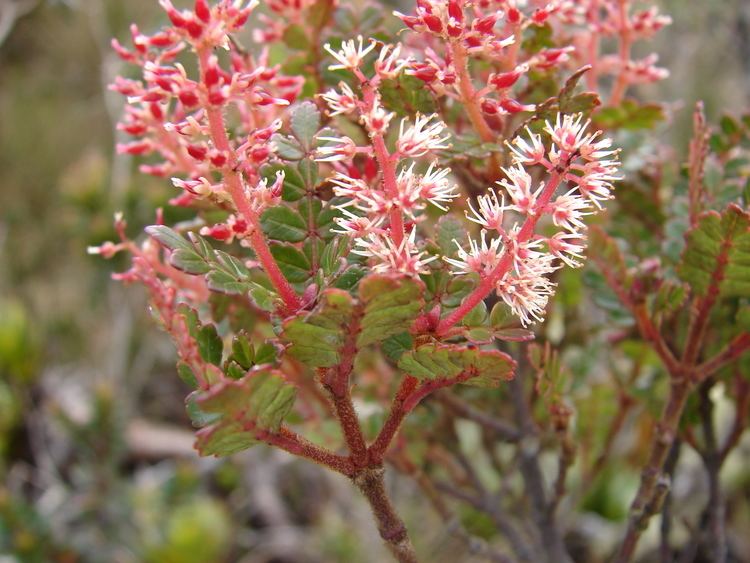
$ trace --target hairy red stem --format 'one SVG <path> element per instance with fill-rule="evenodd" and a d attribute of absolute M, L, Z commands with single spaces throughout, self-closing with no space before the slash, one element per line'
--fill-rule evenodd
<path fill-rule="evenodd" d="M 262 230 L 259 216 L 253 209 L 244 192 L 242 174 L 234 169 L 237 162 L 237 156 L 229 141 L 221 108 L 211 105 L 207 105 L 206 110 L 212 140 L 216 148 L 228 156 L 227 161 L 222 170 L 225 185 L 236 207 L 251 228 L 250 240 L 252 247 L 271 282 L 280 296 L 289 312 L 295 312 L 301 308 L 301 300 L 284 276 L 270 251 L 269 247 Z M 205 82 L 205 74 L 208 67 L 211 54 L 210 47 L 206 45 L 198 48 L 198 53 L 202 78 Z"/>

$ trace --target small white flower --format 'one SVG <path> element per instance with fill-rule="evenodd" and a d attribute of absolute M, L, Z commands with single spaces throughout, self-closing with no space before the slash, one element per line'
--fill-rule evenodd
<path fill-rule="evenodd" d="M 317 148 L 315 154 L 315 160 L 319 162 L 331 162 L 347 160 L 351 160 L 357 152 L 358 148 L 354 141 L 347 136 L 335 137 L 322 136 L 316 138 L 320 141 L 328 143 Z"/>
<path fill-rule="evenodd" d="M 500 181 L 499 185 L 505 188 L 513 203 L 512 208 L 520 213 L 528 215 L 536 213 L 535 208 L 538 196 L 543 191 L 543 185 L 541 185 L 534 191 L 532 191 L 532 179 L 522 165 L 518 164 L 508 168 L 503 168 L 503 172 L 507 175 L 507 179 Z"/>
<path fill-rule="evenodd" d="M 571 232 L 576 232 L 581 229 L 585 229 L 585 224 L 582 219 L 585 215 L 590 215 L 591 206 L 586 200 L 579 195 L 575 193 L 578 190 L 574 189 L 567 193 L 558 197 L 547 205 L 555 226 L 562 227 Z"/>
<path fill-rule="evenodd" d="M 321 95 L 328 105 L 331 111 L 329 115 L 333 116 L 351 113 L 357 109 L 358 99 L 350 87 L 346 83 L 342 82 L 339 84 L 340 92 L 332 89 Z"/>
<path fill-rule="evenodd" d="M 498 294 L 525 326 L 537 321 L 543 321 L 546 307 L 549 298 L 554 292 L 555 284 L 549 280 L 546 276 L 557 269 L 553 264 L 554 257 L 550 254 L 541 254 L 522 261 L 519 267 L 506 273 L 498 282 L 496 286 Z"/>
<path fill-rule="evenodd" d="M 414 125 L 406 129 L 407 119 L 401 121 L 399 132 L 399 137 L 396 144 L 399 153 L 404 156 L 413 157 L 417 157 L 422 156 L 430 151 L 450 148 L 446 142 L 450 137 L 449 133 L 444 135 L 446 127 L 444 123 L 438 119 L 436 114 L 425 116 L 417 114 Z M 436 120 L 431 123 L 434 118 Z"/>
<path fill-rule="evenodd" d="M 380 273 L 399 273 L 414 276 L 428 272 L 426 265 L 436 259 L 436 255 L 422 258 L 426 253 L 417 249 L 416 244 L 416 227 L 413 227 L 408 237 L 404 237 L 399 245 L 396 245 L 390 235 L 373 233 L 364 238 L 356 239 L 356 248 L 351 251 L 362 256 L 374 258 L 376 262 L 373 266 L 373 271 Z"/>
<path fill-rule="evenodd" d="M 374 69 L 377 74 L 384 78 L 393 78 L 406 66 L 408 61 L 398 59 L 402 47 L 400 43 L 395 45 L 386 44 L 382 48 L 377 59 L 374 64 Z"/>
<path fill-rule="evenodd" d="M 357 215 L 345 208 L 338 208 L 345 216 L 334 218 L 334 222 L 341 228 L 337 229 L 331 229 L 331 232 L 348 235 L 356 238 L 366 236 L 372 233 L 380 232 L 378 231 L 384 220 L 383 217 L 372 218 L 368 216 L 363 216 Z"/>
<path fill-rule="evenodd" d="M 578 268 L 582 266 L 585 259 L 583 253 L 585 249 L 585 236 L 576 232 L 567 232 L 561 231 L 546 240 L 549 249 L 552 255 L 560 260 L 572 268 Z"/>
<path fill-rule="evenodd" d="M 443 211 L 449 211 L 442 203 L 449 203 L 459 195 L 457 192 L 457 185 L 452 183 L 448 178 L 451 172 L 451 168 L 436 168 L 436 162 L 432 162 L 425 174 L 419 180 L 420 196 Z"/>
<path fill-rule="evenodd" d="M 346 41 L 342 42 L 340 51 L 334 51 L 328 43 L 324 44 L 324 49 L 334 57 L 339 63 L 328 66 L 329 70 L 337 70 L 341 69 L 348 70 L 354 70 L 358 68 L 366 55 L 375 48 L 376 44 L 373 40 L 369 40 L 369 44 L 365 47 L 363 43 L 363 38 L 360 34 L 356 40 L 358 44 L 353 40 Z"/>
<path fill-rule="evenodd" d="M 386 111 L 382 106 L 379 98 L 376 98 L 370 110 L 362 116 L 362 120 L 371 135 L 380 134 L 385 133 L 388 128 L 390 122 L 395 114 L 391 112 Z"/>
<path fill-rule="evenodd" d="M 486 239 L 487 232 L 483 229 L 480 234 L 481 244 L 469 237 L 469 251 L 466 251 L 454 238 L 453 242 L 458 248 L 458 259 L 443 257 L 444 261 L 455 267 L 457 270 L 451 273 L 458 275 L 472 273 L 478 273 L 483 276 L 489 275 L 495 268 L 501 260 L 503 254 L 501 250 L 502 239 L 500 237 L 493 239 L 488 243 Z"/>
<path fill-rule="evenodd" d="M 471 221 L 480 225 L 485 229 L 496 231 L 500 233 L 504 233 L 503 224 L 504 212 L 515 208 L 512 206 L 506 206 L 504 196 L 498 197 L 496 192 L 490 188 L 487 195 L 481 196 L 477 200 L 477 210 L 473 207 L 471 202 L 468 203 L 470 211 L 465 212 L 466 217 Z"/>
<path fill-rule="evenodd" d="M 528 127 L 525 128 L 529 137 L 529 141 L 520 136 L 515 137 L 512 142 L 505 142 L 513 154 L 513 161 L 517 164 L 536 164 L 541 162 L 545 156 L 545 148 L 541 140 L 541 136 L 532 132 Z"/>

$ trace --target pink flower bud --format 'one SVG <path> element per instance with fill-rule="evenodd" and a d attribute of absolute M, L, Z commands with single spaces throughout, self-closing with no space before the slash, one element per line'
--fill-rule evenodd
<path fill-rule="evenodd" d="M 491 74 L 489 78 L 488 83 L 498 90 L 507 89 L 517 82 L 522 73 L 521 71 L 517 70 L 496 74 Z"/>
<path fill-rule="evenodd" d="M 493 14 L 479 19 L 474 21 L 472 25 L 473 29 L 483 34 L 487 35 L 492 34 L 495 25 L 497 21 L 497 14 Z"/>
<path fill-rule="evenodd" d="M 142 155 L 151 152 L 153 149 L 153 144 L 147 140 L 134 142 L 122 144 L 124 143 L 117 144 L 116 149 L 119 154 Z"/>
<path fill-rule="evenodd" d="M 525 107 L 518 102 L 510 98 L 506 98 L 500 101 L 500 106 L 504 110 L 510 113 L 515 113 L 520 112 L 525 110 Z"/>
<path fill-rule="evenodd" d="M 439 17 L 429 14 L 425 14 L 422 18 L 423 23 L 427 26 L 429 30 L 435 33 L 441 33 L 443 28 L 442 22 Z"/>
<path fill-rule="evenodd" d="M 222 223 L 219 223 L 214 225 L 201 228 L 200 234 L 204 236 L 208 236 L 221 241 L 226 241 L 232 237 L 233 235 L 232 231 L 227 225 Z"/>
<path fill-rule="evenodd" d="M 482 111 L 489 115 L 495 115 L 499 113 L 500 109 L 499 104 L 495 100 L 487 98 L 482 98 L 480 106 Z"/>
<path fill-rule="evenodd" d="M 180 92 L 178 96 L 180 101 L 184 106 L 189 107 L 193 107 L 199 104 L 199 99 L 196 93 L 192 90 L 184 90 Z"/>
<path fill-rule="evenodd" d="M 197 160 L 202 161 L 206 158 L 208 150 L 205 146 L 201 145 L 189 144 L 187 147 L 187 151 L 191 156 Z"/>
<path fill-rule="evenodd" d="M 521 13 L 516 7 L 512 7 L 507 10 L 506 17 L 508 22 L 512 24 L 516 24 L 520 22 L 521 18 Z"/>
<path fill-rule="evenodd" d="M 211 16 L 210 9 L 206 0 L 195 0 L 194 8 L 194 12 L 199 19 L 206 23 L 210 22 Z"/>

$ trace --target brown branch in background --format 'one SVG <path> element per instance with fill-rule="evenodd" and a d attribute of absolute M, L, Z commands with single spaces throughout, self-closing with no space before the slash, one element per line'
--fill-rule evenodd
<path fill-rule="evenodd" d="M 435 394 L 436 399 L 446 408 L 454 414 L 475 422 L 501 440 L 508 442 L 517 442 L 520 437 L 520 433 L 513 425 L 493 416 L 470 405 L 454 394 L 450 392 L 441 391 Z"/>
<path fill-rule="evenodd" d="M 672 563 L 672 558 L 671 548 L 669 540 L 670 538 L 672 519 L 671 512 L 671 499 L 672 493 L 671 486 L 664 499 L 661 512 L 660 543 L 660 559 L 662 563 Z M 671 483 L 679 457 L 681 445 L 681 441 L 677 438 L 674 442 L 665 463 L 664 472 L 669 478 Z"/>
<path fill-rule="evenodd" d="M 750 333 L 740 333 L 712 358 L 703 363 L 696 368 L 696 376 L 699 380 L 707 378 L 723 367 L 737 359 L 746 351 L 750 348 Z"/>
<path fill-rule="evenodd" d="M 456 537 L 465 544 L 469 554 L 484 558 L 495 563 L 514 563 L 514 559 L 492 547 L 484 540 L 471 534 L 462 526 L 458 517 L 453 513 L 428 476 L 415 465 L 403 451 L 398 451 L 388 458 L 398 470 L 412 477 L 430 502 L 435 510 L 441 517 L 446 524 L 447 531 Z"/>
<path fill-rule="evenodd" d="M 713 402 L 710 397 L 710 392 L 715 380 L 710 379 L 702 383 L 699 389 L 699 412 L 704 440 L 704 449 L 698 453 L 701 455 L 708 478 L 709 490 L 709 497 L 704 511 L 709 525 L 702 527 L 703 545 L 712 563 L 725 563 L 727 556 L 727 545 L 725 527 L 724 502 L 720 487 L 719 478 L 722 462 L 717 445 L 715 427 L 713 417 Z"/>
<path fill-rule="evenodd" d="M 725 442 L 720 451 L 720 459 L 722 464 L 730 453 L 738 443 L 748 423 L 750 416 L 750 382 L 742 374 L 738 368 L 734 373 L 735 399 L 736 403 L 735 408 L 735 415 L 731 430 Z"/>
<path fill-rule="evenodd" d="M 699 100 L 696 104 L 693 116 L 693 136 L 689 145 L 688 169 L 689 187 L 689 204 L 690 222 L 692 226 L 696 225 L 698 216 L 702 210 L 703 199 L 705 194 L 704 177 L 705 162 L 708 153 L 709 129 L 706 123 L 703 102 Z"/>
<path fill-rule="evenodd" d="M 538 455 L 540 450 L 536 427 L 524 394 L 521 366 L 523 361 L 523 354 L 519 358 L 519 370 L 515 378 L 508 382 L 510 395 L 515 409 L 515 418 L 519 429 L 522 434 L 522 438 L 518 445 L 518 452 L 521 471 L 525 484 L 525 488 L 531 504 L 532 517 L 541 536 L 542 544 L 545 550 L 545 560 L 551 563 L 563 563 L 571 561 L 563 542 L 561 533 L 558 528 L 545 491 L 544 480 L 539 462 Z"/>
<path fill-rule="evenodd" d="M 473 495 L 445 481 L 440 481 L 435 484 L 437 489 L 465 503 L 480 512 L 487 514 L 510 545 L 521 561 L 530 562 L 538 561 L 531 543 L 523 537 L 510 520 L 496 505 L 486 491 Z"/>
<path fill-rule="evenodd" d="M 678 425 L 688 397 L 692 388 L 690 382 L 683 379 L 672 382 L 668 401 L 656 426 L 655 434 L 652 441 L 652 449 L 647 463 L 642 472 L 640 484 L 634 500 L 631 505 L 626 534 L 614 561 L 616 563 L 626 563 L 632 559 L 640 536 L 647 526 L 649 520 L 660 508 L 657 495 L 661 490 L 665 495 L 669 484 L 664 480 L 662 472 L 667 456 L 677 435 Z"/>

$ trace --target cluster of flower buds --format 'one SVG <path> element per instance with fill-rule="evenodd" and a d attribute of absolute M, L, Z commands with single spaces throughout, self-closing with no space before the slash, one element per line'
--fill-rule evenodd
<path fill-rule="evenodd" d="M 119 129 L 133 137 L 133 141 L 117 145 L 120 152 L 135 155 L 158 155 L 159 160 L 140 166 L 143 172 L 158 176 L 175 176 L 173 183 L 183 191 L 172 203 L 178 205 L 192 205 L 196 200 L 206 198 L 217 203 L 229 202 L 224 185 L 213 172 L 230 165 L 257 183 L 257 169 L 270 158 L 274 150 L 270 137 L 281 125 L 281 110 L 295 100 L 302 88 L 303 78 L 282 75 L 278 66 L 269 66 L 267 49 L 258 58 L 249 55 L 227 37 L 242 26 L 257 2 L 220 1 L 210 6 L 205 0 L 197 0 L 192 11 L 178 10 L 167 0 L 162 3 L 172 24 L 149 37 L 133 27 L 131 31 L 133 48 L 128 49 L 115 40 L 112 45 L 123 60 L 141 67 L 143 80 L 117 78 L 111 88 L 127 97 L 128 103 Z M 227 146 L 217 146 L 209 124 L 208 113 L 232 105 L 239 118 Z M 188 46 L 201 55 L 201 76 L 192 77 L 174 58 Z M 217 46 L 228 49 L 227 69 L 212 52 Z"/>
<path fill-rule="evenodd" d="M 628 85 L 658 81 L 668 77 L 668 70 L 655 66 L 658 58 L 654 53 L 640 59 L 632 59 L 630 51 L 634 42 L 650 38 L 672 21 L 671 17 L 659 13 L 658 8 L 652 7 L 631 13 L 629 0 L 590 0 L 571 2 L 558 2 L 559 6 L 556 14 L 561 22 L 568 24 L 568 29 L 573 30 L 570 41 L 576 48 L 575 60 L 580 64 L 588 64 L 592 66 L 592 77 L 604 75 L 616 75 L 620 83 L 618 97 L 622 94 Z M 619 44 L 617 53 L 607 54 L 600 53 L 600 40 L 614 38 Z"/>
<path fill-rule="evenodd" d="M 456 258 L 445 258 L 457 274 L 475 273 L 493 283 L 497 293 L 521 320 L 524 325 L 543 319 L 547 301 L 554 291 L 554 284 L 548 277 L 563 264 L 573 267 L 580 267 L 585 245 L 585 225 L 582 218 L 602 209 L 602 202 L 611 198 L 612 182 L 619 179 L 617 151 L 612 149 L 610 139 L 600 139 L 601 132 L 587 133 L 588 122 L 579 115 L 559 115 L 554 123 L 547 122 L 544 131 L 552 142 L 546 147 L 541 136 L 527 129 L 528 138 L 519 137 L 508 143 L 513 155 L 513 166 L 503 169 L 506 178 L 499 182 L 500 194 L 491 189 L 477 200 L 476 207 L 470 203 L 467 218 L 481 227 L 480 241 L 469 238 L 468 249 L 457 240 L 458 254 Z M 535 234 L 536 222 L 545 215 L 550 217 L 558 231 L 548 237 Z M 546 182 L 536 182 L 528 171 L 533 165 L 546 171 Z"/>
<path fill-rule="evenodd" d="M 265 4 L 272 13 L 272 15 L 261 14 L 258 16 L 260 25 L 253 29 L 253 37 L 256 42 L 260 44 L 273 42 L 282 39 L 287 30 L 293 25 L 298 25 L 305 26 L 305 14 L 306 10 L 315 4 L 316 0 L 266 0 Z"/>
<path fill-rule="evenodd" d="M 367 78 L 362 72 L 363 60 L 377 47 L 373 40 L 367 44 L 359 37 L 355 40 L 345 41 L 337 51 L 326 45 L 336 62 L 328 68 L 348 70 L 359 79 L 361 92 L 357 93 L 345 83 L 323 95 L 332 115 L 346 115 L 358 120 L 369 134 L 370 145 L 358 146 L 350 137 L 320 137 L 326 143 L 317 150 L 317 160 L 331 163 L 337 171 L 332 180 L 334 195 L 346 198 L 346 202 L 340 206 L 343 215 L 335 219 L 338 226 L 337 232 L 351 236 L 355 243 L 354 252 L 371 258 L 373 270 L 380 272 L 391 271 L 414 275 L 424 272 L 426 264 L 433 259 L 419 249 L 416 239 L 416 226 L 428 202 L 442 209 L 457 196 L 456 187 L 450 178 L 450 169 L 438 167 L 434 162 L 422 173 L 418 172 L 416 159 L 449 147 L 446 125 L 434 115 L 417 115 L 413 121 L 401 119 L 393 153 L 387 150 L 384 139 L 395 115 L 383 107 L 377 87 L 381 80 L 392 77 L 399 72 L 404 63 L 398 59 L 400 46 L 384 45 L 374 63 L 374 76 Z M 359 154 L 378 163 L 380 174 L 363 177 L 347 163 Z"/>

